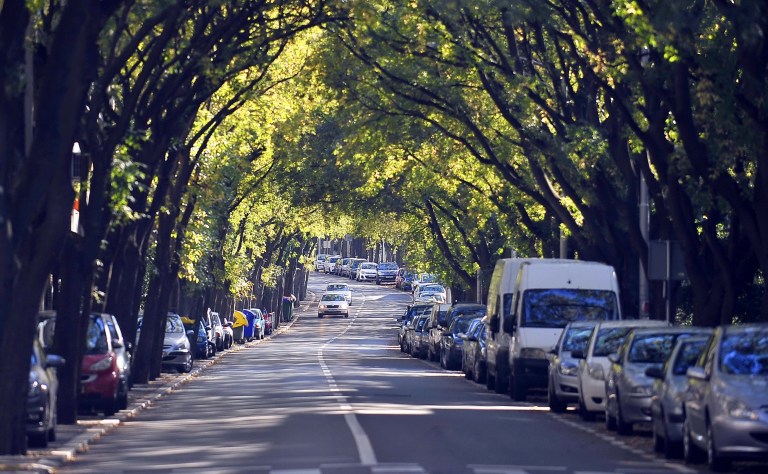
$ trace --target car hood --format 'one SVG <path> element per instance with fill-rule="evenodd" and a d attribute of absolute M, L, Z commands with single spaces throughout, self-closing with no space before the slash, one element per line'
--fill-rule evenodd
<path fill-rule="evenodd" d="M 182 333 L 165 333 L 163 344 L 170 346 L 179 344 L 184 343 L 187 338 L 186 334 Z"/>
<path fill-rule="evenodd" d="M 755 408 L 766 405 L 768 401 L 768 376 L 732 375 L 721 375 L 717 382 L 719 391 L 729 396 L 737 399 Z"/>

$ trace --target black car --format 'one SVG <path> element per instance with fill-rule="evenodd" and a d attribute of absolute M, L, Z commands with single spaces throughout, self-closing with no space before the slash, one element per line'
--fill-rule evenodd
<path fill-rule="evenodd" d="M 440 359 L 440 363 L 443 368 L 450 370 L 455 370 L 461 367 L 463 352 L 463 346 L 464 340 L 461 336 L 471 332 L 477 324 L 481 324 L 481 318 L 471 314 L 466 314 L 455 317 L 447 330 L 443 332 L 443 336 L 441 340 Z"/>
<path fill-rule="evenodd" d="M 468 333 L 463 337 L 464 341 L 464 345 L 462 353 L 462 369 L 467 379 L 471 379 L 478 383 L 484 383 L 485 379 L 486 363 L 486 349 L 487 325 L 481 319 L 481 323 L 474 326 L 474 330 Z"/>

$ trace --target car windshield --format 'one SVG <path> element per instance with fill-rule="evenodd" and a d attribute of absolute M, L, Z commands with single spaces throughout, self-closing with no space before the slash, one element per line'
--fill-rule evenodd
<path fill-rule="evenodd" d="M 329 284 L 327 287 L 327 291 L 348 291 L 349 289 L 347 285 L 343 284 Z"/>
<path fill-rule="evenodd" d="M 326 294 L 322 296 L 322 301 L 344 301 L 345 299 L 344 295 L 340 294 Z"/>
<path fill-rule="evenodd" d="M 442 287 L 438 286 L 425 286 L 427 287 L 423 287 L 419 290 L 421 294 L 427 294 L 444 293 L 445 291 Z"/>
<path fill-rule="evenodd" d="M 452 334 L 456 335 L 460 333 L 466 333 L 471 323 L 477 317 L 473 316 L 461 316 L 453 320 L 450 330 L 451 330 Z"/>
<path fill-rule="evenodd" d="M 522 326 L 531 327 L 539 327 L 562 328 L 572 321 L 589 321 L 618 319 L 616 315 L 616 300 L 614 292 L 606 290 L 566 289 L 536 289 L 525 291 L 523 297 Z"/>
<path fill-rule="evenodd" d="M 758 329 L 728 334 L 723 338 L 720 348 L 720 369 L 727 374 L 738 375 L 768 375 L 768 329 Z"/>
<path fill-rule="evenodd" d="M 364 269 L 376 269 L 377 267 L 377 265 L 375 263 L 365 262 L 361 264 L 361 268 Z"/>
<path fill-rule="evenodd" d="M 564 336 L 564 340 L 562 346 L 562 351 L 586 350 L 588 342 L 594 328 L 594 327 L 575 326 L 568 329 Z"/>
<path fill-rule="evenodd" d="M 106 333 L 104 323 L 100 317 L 92 317 L 89 324 L 86 336 L 86 347 L 85 354 L 105 354 L 108 350 L 108 342 L 106 338 Z"/>
<path fill-rule="evenodd" d="M 168 333 L 185 333 L 185 329 L 182 322 L 180 318 L 176 317 L 169 317 L 167 320 L 165 332 Z"/>
<path fill-rule="evenodd" d="M 689 341 L 681 343 L 681 347 L 678 351 L 675 359 L 673 362 L 672 373 L 679 376 L 686 375 L 687 369 L 696 363 L 696 361 L 700 355 L 707 343 L 706 339 L 699 341 Z"/>
<path fill-rule="evenodd" d="M 381 270 L 397 270 L 398 266 L 394 263 L 391 263 L 386 262 L 378 264 L 378 269 Z"/>
<path fill-rule="evenodd" d="M 441 310 L 437 312 L 436 320 L 439 325 L 445 325 L 448 312 L 447 310 Z"/>
<path fill-rule="evenodd" d="M 603 328 L 598 331 L 593 351 L 593 356 L 605 357 L 612 353 L 616 352 L 624 340 L 631 328 L 627 327 L 615 327 L 613 328 Z"/>
<path fill-rule="evenodd" d="M 660 364 L 664 363 L 674 346 L 676 339 L 683 334 L 650 334 L 635 337 L 629 350 L 627 361 L 634 363 L 649 363 Z"/>
<path fill-rule="evenodd" d="M 471 316 L 471 318 L 476 318 L 485 316 L 486 312 L 486 307 L 472 307 L 468 308 L 455 309 L 453 317 L 455 318 L 458 317 Z"/>
<path fill-rule="evenodd" d="M 421 276 L 420 274 L 419 281 L 422 282 L 432 282 L 436 281 L 436 277 L 434 275 L 428 274 L 422 274 Z"/>

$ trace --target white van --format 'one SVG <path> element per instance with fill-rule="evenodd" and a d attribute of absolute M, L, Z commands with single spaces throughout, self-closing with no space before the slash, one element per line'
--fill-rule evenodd
<path fill-rule="evenodd" d="M 565 326 L 572 321 L 621 320 L 618 282 L 613 267 L 602 263 L 561 259 L 526 259 L 514 258 L 498 260 L 489 286 L 488 309 L 490 334 L 487 343 L 488 387 L 502 393 L 508 390 L 514 400 L 525 400 L 529 388 L 546 388 L 548 381 L 548 353 L 556 344 Z"/>

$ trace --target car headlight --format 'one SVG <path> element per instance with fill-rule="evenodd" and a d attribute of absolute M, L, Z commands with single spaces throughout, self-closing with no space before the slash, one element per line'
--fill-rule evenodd
<path fill-rule="evenodd" d="M 320 304 L 319 307 L 319 309 L 326 309 L 326 305 L 324 304 Z"/>
<path fill-rule="evenodd" d="M 651 396 L 653 392 L 652 385 L 638 385 L 631 387 L 630 394 L 637 396 Z"/>
<path fill-rule="evenodd" d="M 205 338 L 202 336 L 198 336 L 197 338 L 197 342 L 200 343 L 201 343 L 205 342 Z"/>
<path fill-rule="evenodd" d="M 30 381 L 28 395 L 31 397 L 36 396 L 40 394 L 47 389 L 47 387 L 36 380 Z"/>
<path fill-rule="evenodd" d="M 724 406 L 725 410 L 731 417 L 750 420 L 756 420 L 760 417 L 758 413 L 742 401 L 728 397 L 724 397 Z"/>
<path fill-rule="evenodd" d="M 558 369 L 560 374 L 566 376 L 574 376 L 578 375 L 578 371 L 579 367 L 575 362 L 565 361 L 560 364 Z"/>
<path fill-rule="evenodd" d="M 539 348 L 522 348 L 520 352 L 520 357 L 528 359 L 547 359 L 547 354 L 543 349 Z"/>
<path fill-rule="evenodd" d="M 605 380 L 604 371 L 602 365 L 593 363 L 588 365 L 588 375 L 592 378 L 596 380 Z"/>
<path fill-rule="evenodd" d="M 109 369 L 112 365 L 113 359 L 111 356 L 103 359 L 91 365 L 89 368 L 90 371 L 101 371 Z"/>

